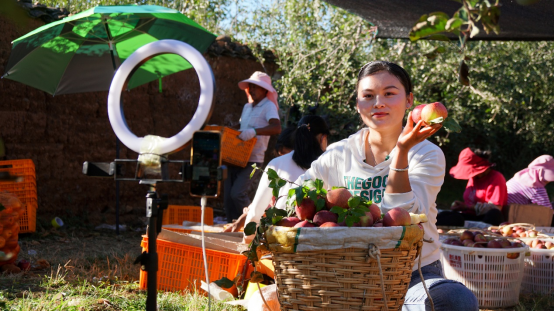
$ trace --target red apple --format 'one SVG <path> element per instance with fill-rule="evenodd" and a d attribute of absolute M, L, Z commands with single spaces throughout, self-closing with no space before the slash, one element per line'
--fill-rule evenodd
<path fill-rule="evenodd" d="M 450 243 L 451 245 L 458 246 L 464 246 L 462 242 L 460 240 L 456 239 L 452 239 Z"/>
<path fill-rule="evenodd" d="M 401 208 L 397 207 L 390 210 L 384 215 L 383 220 L 383 224 L 385 227 L 394 226 L 409 226 L 411 223 L 411 218 L 409 212 Z"/>
<path fill-rule="evenodd" d="M 325 222 L 327 223 L 323 223 L 320 227 L 320 228 L 329 227 L 340 227 L 340 225 L 334 222 Z"/>
<path fill-rule="evenodd" d="M 286 217 L 282 219 L 275 225 L 279 226 L 292 227 L 294 226 L 301 221 L 301 220 L 295 217 Z"/>
<path fill-rule="evenodd" d="M 472 240 L 474 239 L 474 235 L 473 232 L 469 231 L 470 230 L 466 230 L 461 234 L 460 239 L 461 241 L 468 240 Z"/>
<path fill-rule="evenodd" d="M 343 188 L 338 188 L 327 192 L 326 200 L 326 206 L 329 211 L 332 207 L 337 206 L 347 209 L 349 208 L 348 204 L 348 200 L 352 197 L 352 194 L 347 189 Z"/>
<path fill-rule="evenodd" d="M 487 242 L 487 240 L 483 234 L 482 233 L 478 233 L 474 235 L 474 241 L 477 242 Z"/>
<path fill-rule="evenodd" d="M 435 103 L 427 104 L 421 111 L 421 119 L 427 123 L 428 124 L 433 120 L 438 118 L 442 116 L 443 120 L 447 118 L 448 114 L 446 107 L 441 103 L 439 102 L 433 102 Z"/>
<path fill-rule="evenodd" d="M 533 230 L 529 230 L 528 232 L 527 230 L 527 236 L 531 238 L 533 238 L 537 237 L 537 231 Z"/>
<path fill-rule="evenodd" d="M 492 240 L 488 242 L 487 247 L 488 248 L 503 248 L 499 240 L 495 239 L 496 240 Z"/>
<path fill-rule="evenodd" d="M 318 212 L 317 212 L 313 218 L 313 223 L 318 225 L 321 227 L 323 223 L 331 222 L 336 223 L 338 219 L 338 218 L 337 214 L 327 210 L 322 210 Z"/>
<path fill-rule="evenodd" d="M 301 221 L 294 225 L 294 228 L 313 227 L 315 227 L 317 226 L 311 223 L 307 220 L 302 220 L 304 221 Z"/>
<path fill-rule="evenodd" d="M 370 212 L 372 216 L 372 220 L 375 222 L 379 221 L 381 218 L 381 211 L 378 205 L 374 204 L 371 204 L 369 208 L 369 212 Z"/>
<path fill-rule="evenodd" d="M 462 241 L 462 244 L 467 247 L 472 247 L 474 245 L 474 241 L 470 239 L 466 239 Z"/>
<path fill-rule="evenodd" d="M 363 227 L 371 227 L 373 224 L 373 217 L 371 212 L 366 212 L 365 215 L 360 217 L 360 226 Z"/>
<path fill-rule="evenodd" d="M 422 109 L 428 104 L 420 104 L 422 105 L 415 106 L 413 110 L 412 109 L 412 113 L 411 117 L 414 123 L 418 123 L 421 118 L 421 113 Z"/>
<path fill-rule="evenodd" d="M 314 201 L 309 198 L 305 198 L 301 201 L 300 205 L 296 204 L 298 205 L 295 207 L 296 214 L 300 220 L 309 220 L 313 219 L 316 212 L 316 206 L 314 202 Z"/>
<path fill-rule="evenodd" d="M 499 239 L 500 243 L 502 247 L 503 248 L 507 248 L 511 247 L 511 242 L 506 239 Z"/>

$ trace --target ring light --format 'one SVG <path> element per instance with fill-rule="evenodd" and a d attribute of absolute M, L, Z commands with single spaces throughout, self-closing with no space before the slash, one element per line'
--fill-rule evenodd
<path fill-rule="evenodd" d="M 188 44 L 184 42 L 176 40 L 160 40 L 145 45 L 133 52 L 121 65 L 114 75 L 109 91 L 108 98 L 108 114 L 111 125 L 116 135 L 123 144 L 132 150 L 140 154 L 141 150 L 141 145 L 144 138 L 140 138 L 131 132 L 125 121 L 121 100 L 121 95 L 125 86 L 133 72 L 148 60 L 157 55 L 171 53 L 179 55 L 188 61 L 196 71 L 200 85 L 200 96 L 197 110 L 188 124 L 177 134 L 160 142 L 159 149 L 160 154 L 168 154 L 179 149 L 190 141 L 195 131 L 200 130 L 210 114 L 213 100 L 214 84 L 215 86 L 213 75 L 211 68 L 200 52 Z"/>

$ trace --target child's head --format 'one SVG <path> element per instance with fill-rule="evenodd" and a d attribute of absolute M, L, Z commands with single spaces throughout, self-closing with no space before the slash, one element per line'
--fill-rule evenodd
<path fill-rule="evenodd" d="M 357 90 L 357 109 L 360 116 L 363 121 L 368 127 L 377 131 L 397 131 L 401 129 L 404 116 L 406 111 L 413 103 L 412 84 L 409 76 L 404 69 L 393 63 L 382 61 L 374 61 L 363 66 L 358 75 Z"/>
<path fill-rule="evenodd" d="M 286 154 L 290 152 L 295 149 L 294 148 L 295 134 L 296 126 L 292 125 L 282 130 L 280 134 L 277 139 L 277 141 L 275 147 L 275 151 L 279 157 Z"/>
<path fill-rule="evenodd" d="M 303 116 L 299 122 L 295 135 L 295 147 L 293 157 L 294 162 L 300 167 L 305 169 L 309 169 L 312 162 L 318 158 L 326 149 L 327 145 L 327 138 L 330 133 L 328 126 L 325 120 L 321 117 L 313 115 Z"/>

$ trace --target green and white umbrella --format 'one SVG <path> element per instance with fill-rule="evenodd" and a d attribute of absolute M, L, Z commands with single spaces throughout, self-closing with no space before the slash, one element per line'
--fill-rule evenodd
<path fill-rule="evenodd" d="M 3 78 L 14 80 L 47 92 L 54 95 L 108 90 L 115 71 L 124 60 L 140 47 L 151 42 L 164 39 L 176 39 L 190 44 L 203 54 L 217 37 L 178 11 L 155 5 L 130 5 L 128 6 L 99 6 L 41 27 L 13 41 L 12 51 Z M 160 78 L 193 67 L 179 55 L 163 54 L 154 57 L 142 65 L 133 75 L 128 84 L 129 89 Z"/>

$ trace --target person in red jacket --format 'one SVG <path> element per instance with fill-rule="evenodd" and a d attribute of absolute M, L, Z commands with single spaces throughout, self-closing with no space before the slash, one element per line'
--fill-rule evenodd
<path fill-rule="evenodd" d="M 498 225 L 503 222 L 502 207 L 507 205 L 508 196 L 507 191 L 506 181 L 503 175 L 499 172 L 493 169 L 494 164 L 489 162 L 490 155 L 490 151 L 483 151 L 479 149 L 471 148 L 466 148 L 460 152 L 458 164 L 450 169 L 450 175 L 455 178 L 469 180 L 463 195 L 463 201 L 455 201 L 451 207 L 452 211 L 440 212 L 437 217 L 437 225 L 463 226 L 465 220 L 476 221 L 480 221 L 494 225 Z"/>

